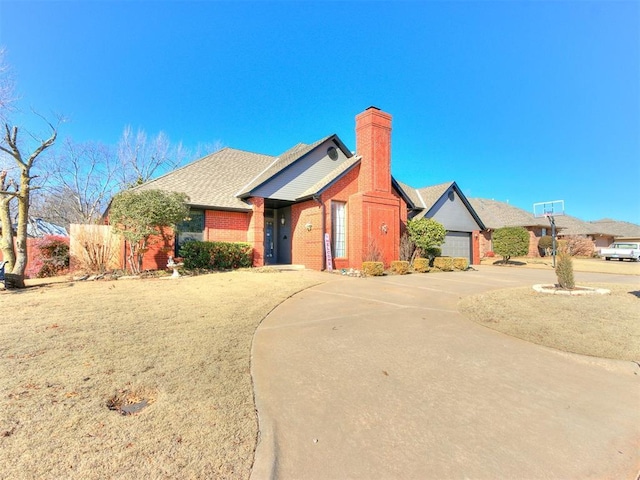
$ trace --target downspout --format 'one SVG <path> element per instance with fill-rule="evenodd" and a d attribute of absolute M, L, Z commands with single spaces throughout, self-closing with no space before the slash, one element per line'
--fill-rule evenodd
<path fill-rule="evenodd" d="M 325 206 L 321 199 L 319 195 L 313 195 L 312 199 L 319 203 L 321 209 L 322 223 L 322 251 L 323 257 L 322 264 L 323 266 L 321 270 L 323 271 L 326 270 L 326 246 L 325 239 L 326 229 L 326 225 Z"/>

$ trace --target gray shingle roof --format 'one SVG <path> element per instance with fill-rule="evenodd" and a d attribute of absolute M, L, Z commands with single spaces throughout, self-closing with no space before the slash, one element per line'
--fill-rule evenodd
<path fill-rule="evenodd" d="M 602 228 L 589 222 L 586 222 L 570 215 L 554 216 L 556 225 L 560 230 L 561 235 L 589 235 L 605 233 Z"/>
<path fill-rule="evenodd" d="M 603 231 L 600 233 L 611 235 L 618 238 L 640 238 L 640 225 L 624 221 L 619 221 L 608 218 L 590 222 L 588 222 L 594 225 L 598 229 Z"/>
<path fill-rule="evenodd" d="M 404 192 L 409 198 L 416 208 L 420 208 L 424 209 L 426 206 L 418 194 L 416 189 L 402 182 L 396 180 L 398 185 Z"/>
<path fill-rule="evenodd" d="M 135 189 L 158 189 L 168 191 L 187 193 L 191 205 L 232 209 L 251 210 L 251 205 L 236 197 L 236 193 L 245 185 L 257 176 L 276 160 L 275 157 L 228 148 L 224 149 L 195 161 L 187 165 L 137 187 Z"/>
<path fill-rule="evenodd" d="M 540 226 L 545 227 L 549 226 L 547 218 L 537 218 L 532 214 L 524 210 L 507 203 L 488 199 L 476 198 L 468 198 L 470 203 L 487 228 L 494 229 L 509 226 L 518 226 L 527 227 Z"/>

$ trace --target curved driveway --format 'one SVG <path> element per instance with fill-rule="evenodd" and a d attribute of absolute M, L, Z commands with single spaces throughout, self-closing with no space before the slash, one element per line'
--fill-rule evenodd
<path fill-rule="evenodd" d="M 639 469 L 640 411 L 640 368 L 632 362 L 611 361 L 564 353 L 516 339 L 478 325 L 459 314 L 455 306 L 461 297 L 492 289 L 553 282 L 553 271 L 482 266 L 476 271 L 360 279 L 327 274 L 328 282 L 297 294 L 274 310 L 257 330 L 253 343 L 252 372 L 261 432 L 251 480 L 268 479 L 554 479 L 635 479 Z M 577 280 L 640 284 L 638 277 L 577 273 Z"/>

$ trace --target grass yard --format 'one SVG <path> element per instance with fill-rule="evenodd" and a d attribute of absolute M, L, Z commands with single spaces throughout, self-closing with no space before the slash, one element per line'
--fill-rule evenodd
<path fill-rule="evenodd" d="M 600 258 L 591 258 L 573 257 L 573 265 L 574 271 L 581 272 L 606 273 L 613 274 L 640 275 L 640 262 L 622 261 L 606 261 Z M 520 257 L 509 260 L 517 265 L 506 266 L 509 268 L 532 268 L 553 270 L 553 261 L 552 257 L 531 258 L 527 257 Z M 491 258 L 482 258 L 481 263 L 487 265 L 492 265 L 503 258 L 499 256 Z"/>
<path fill-rule="evenodd" d="M 316 272 L 261 273 L 242 271 L 176 279 L 129 280 L 43 284 L 20 291 L 0 291 L 0 303 L 5 313 L 0 319 L 0 478 L 76 479 L 209 478 L 249 478 L 258 429 L 250 373 L 250 351 L 254 330 L 267 313 L 288 296 L 327 278 Z M 150 404 L 138 414 L 124 416 L 106 405 L 126 402 L 133 403 L 145 400 Z"/>
<path fill-rule="evenodd" d="M 611 289 L 611 295 L 570 296 L 535 293 L 531 287 L 498 290 L 465 298 L 459 304 L 460 311 L 471 319 L 489 328 L 538 344 L 565 351 L 598 357 L 640 362 L 640 285 L 626 284 L 585 284 L 581 285 Z"/>

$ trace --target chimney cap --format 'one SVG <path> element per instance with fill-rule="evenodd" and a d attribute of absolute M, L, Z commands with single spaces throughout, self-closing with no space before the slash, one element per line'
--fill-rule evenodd
<path fill-rule="evenodd" d="M 374 109 L 380 111 L 381 109 L 373 105 L 369 106 L 366 110 L 369 110 Z"/>

